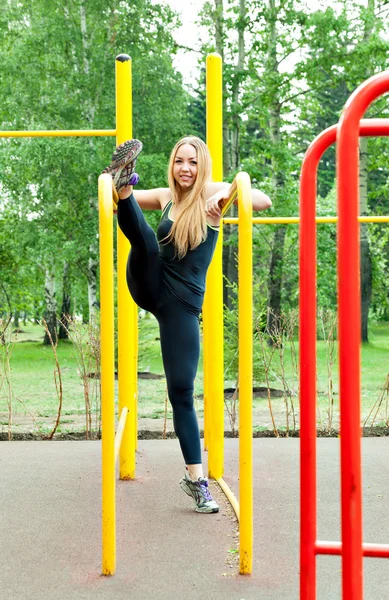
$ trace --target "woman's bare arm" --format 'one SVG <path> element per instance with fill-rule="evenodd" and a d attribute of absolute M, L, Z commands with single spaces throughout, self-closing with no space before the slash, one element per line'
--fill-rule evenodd
<path fill-rule="evenodd" d="M 167 203 L 170 192 L 169 188 L 158 188 L 147 190 L 142 190 L 132 189 L 132 186 L 122 187 L 119 194 L 119 198 L 127 198 L 132 192 L 137 202 L 142 209 L 149 210 L 160 210 L 164 208 Z"/>
<path fill-rule="evenodd" d="M 228 197 L 231 184 L 223 182 L 211 182 L 207 184 L 208 210 L 209 215 L 214 216 L 220 215 L 220 210 L 218 207 L 218 202 L 223 199 Z M 252 189 L 252 197 L 253 211 L 258 211 L 268 209 L 272 204 L 270 198 L 263 192 L 256 189 Z M 233 202 L 236 204 L 238 203 L 237 199 Z"/>

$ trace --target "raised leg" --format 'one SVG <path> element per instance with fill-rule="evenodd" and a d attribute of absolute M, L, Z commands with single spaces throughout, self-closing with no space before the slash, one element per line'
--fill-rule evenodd
<path fill-rule="evenodd" d="M 119 227 L 130 242 L 131 248 L 127 265 L 127 281 L 130 292 L 135 302 L 142 308 L 154 313 L 161 299 L 163 293 L 162 268 L 157 238 L 153 230 L 148 224 L 132 193 L 128 198 L 122 199 L 118 202 L 118 210 L 117 215 Z"/>

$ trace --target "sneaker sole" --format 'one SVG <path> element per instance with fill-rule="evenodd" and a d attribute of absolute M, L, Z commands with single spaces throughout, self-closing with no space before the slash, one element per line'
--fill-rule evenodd
<path fill-rule="evenodd" d="M 118 180 L 120 179 L 121 173 L 127 165 L 135 162 L 138 156 L 143 149 L 143 145 L 141 141 L 136 139 L 128 140 L 118 146 L 113 153 L 112 157 L 111 164 L 101 172 L 109 174 L 113 177 L 112 189 L 113 193 L 113 211 L 116 215 L 119 199 L 118 192 L 116 186 Z M 133 185 L 139 182 L 139 177 L 137 174 L 133 173 L 137 178 Z M 135 168 L 133 164 L 133 169 Z"/>
<path fill-rule="evenodd" d="M 103 172 L 112 173 L 116 171 L 120 168 L 124 168 L 128 164 L 134 161 L 138 156 L 142 150 L 143 146 L 142 142 L 133 138 L 132 140 L 128 140 L 117 147 L 113 153 L 111 163 Z"/>
<path fill-rule="evenodd" d="M 219 512 L 219 508 L 215 508 L 211 509 L 207 508 L 200 508 L 196 506 L 196 507 L 195 511 L 200 513 L 207 514 L 214 514 Z"/>
<path fill-rule="evenodd" d="M 205 513 L 215 513 L 219 512 L 219 507 L 215 508 L 204 507 L 202 508 L 197 506 L 197 504 L 191 492 L 189 487 L 186 483 L 184 479 L 181 479 L 179 483 L 181 488 L 182 488 L 185 493 L 192 498 L 195 503 L 196 507 L 196 512 Z"/>

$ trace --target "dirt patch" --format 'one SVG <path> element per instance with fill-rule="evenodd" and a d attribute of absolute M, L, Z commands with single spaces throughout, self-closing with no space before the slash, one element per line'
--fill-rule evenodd
<path fill-rule="evenodd" d="M 166 377 L 163 375 L 147 372 L 138 372 L 138 376 L 140 379 L 144 379 L 148 380 L 153 379 L 163 379 Z"/>
<path fill-rule="evenodd" d="M 164 436 L 162 429 L 163 423 L 161 419 L 161 430 L 138 429 L 138 439 L 142 440 L 161 439 L 172 439 L 176 438 L 174 431 L 167 431 Z M 58 433 L 54 436 L 53 441 L 69 441 L 86 440 L 85 431 L 76 431 L 71 433 Z M 362 433 L 362 437 L 385 437 L 389 436 L 389 427 L 376 426 L 371 428 L 363 429 Z M 16 432 L 12 434 L 12 441 L 26 441 L 30 440 L 34 441 L 46 439 L 42 434 L 31 432 Z M 317 429 L 317 437 L 332 438 L 338 438 L 340 433 L 336 430 L 323 430 Z M 273 430 L 253 431 L 253 438 L 275 438 L 276 436 Z M 299 430 L 292 431 L 278 430 L 278 437 L 283 438 L 289 437 L 294 438 L 299 438 Z M 224 436 L 226 438 L 237 438 L 238 435 L 226 430 Z M 4 431 L 0 433 L 0 441 L 8 441 L 8 434 Z M 101 439 L 101 434 L 98 432 L 93 432 L 93 436 L 89 439 Z M 204 433 L 201 429 L 199 437 L 204 438 Z"/>
<path fill-rule="evenodd" d="M 270 417 L 267 401 L 253 407 L 253 438 L 299 437 L 299 421 L 297 417 L 294 422 L 289 414 L 289 431 L 285 431 L 286 413 L 285 406 L 279 402 L 277 407 L 273 407 L 273 415 L 276 426 L 276 432 Z M 53 427 L 55 421 L 55 417 L 44 416 L 33 419 L 28 415 L 13 415 L 12 440 L 44 440 Z M 174 428 L 171 411 L 169 411 L 166 423 L 163 414 L 157 418 L 146 416 L 138 418 L 138 439 L 168 439 L 175 438 Z M 63 416 L 59 427 L 53 439 L 58 440 L 86 440 L 85 423 L 85 416 L 81 414 L 68 414 Z M 376 426 L 362 428 L 362 437 L 380 437 L 389 436 L 389 426 Z M 334 422 L 335 426 L 329 429 L 318 424 L 317 437 L 339 437 L 338 423 Z M 237 421 L 233 432 L 227 412 L 225 413 L 224 422 L 224 434 L 226 438 L 238 437 L 239 425 Z M 0 441 L 8 440 L 8 428 L 6 424 L 6 413 L 0 414 Z M 98 430 L 98 423 L 93 418 L 90 439 L 100 439 L 101 434 Z M 198 419 L 201 437 L 203 437 L 204 421 L 202 410 L 198 410 Z"/>
<path fill-rule="evenodd" d="M 147 372 L 138 372 L 138 377 L 139 379 L 152 380 L 156 380 L 163 379 L 166 377 L 163 375 Z M 88 378 L 96 379 L 100 379 L 100 373 L 90 372 L 92 373 L 88 373 Z M 118 374 L 119 373 L 115 372 L 115 380 L 118 380 Z"/>
<path fill-rule="evenodd" d="M 285 391 L 276 389 L 264 387 L 253 387 L 253 398 L 269 398 L 269 394 L 271 398 L 281 398 L 285 396 Z M 236 388 L 224 388 L 225 399 L 231 399 L 236 392 Z M 197 397 L 204 397 L 201 395 Z"/>

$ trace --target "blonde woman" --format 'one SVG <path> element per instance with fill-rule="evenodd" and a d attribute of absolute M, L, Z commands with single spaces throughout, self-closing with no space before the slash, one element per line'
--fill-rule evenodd
<path fill-rule="evenodd" d="M 218 505 L 212 498 L 203 472 L 199 431 L 193 398 L 193 392 L 199 357 L 199 316 L 203 303 L 206 273 L 212 258 L 217 240 L 223 202 L 228 198 L 230 184 L 211 182 L 211 160 L 207 145 L 197 137 L 185 137 L 176 144 L 171 153 L 168 170 L 168 188 L 133 191 L 133 186 L 140 179 L 134 171 L 137 157 L 142 149 L 142 143 L 135 139 L 124 143 L 115 150 L 111 165 L 104 171 L 112 174 L 119 227 L 132 244 L 127 266 L 127 281 L 129 290 L 135 302 L 142 308 L 154 314 L 159 322 L 161 349 L 169 396 L 173 411 L 174 428 L 180 444 L 186 466 L 185 474 L 179 483 L 183 490 L 194 499 L 197 512 L 214 513 L 219 511 Z M 156 235 L 145 219 L 141 209 L 161 210 L 162 214 Z M 272 206 L 269 197 L 258 190 L 252 190 L 253 210 L 262 210 Z"/>

